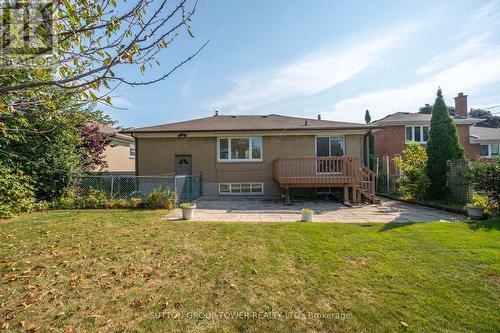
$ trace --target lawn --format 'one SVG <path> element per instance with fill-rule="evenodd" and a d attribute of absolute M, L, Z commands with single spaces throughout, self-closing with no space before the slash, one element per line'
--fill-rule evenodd
<path fill-rule="evenodd" d="M 28 215 L 0 223 L 0 326 L 12 330 L 68 331 L 245 332 L 329 332 L 336 331 L 379 332 L 402 331 L 460 331 L 500 332 L 499 306 L 500 302 L 500 220 L 476 223 L 427 223 L 399 225 L 311 223 L 240 223 L 168 222 L 160 220 L 165 211 L 57 211 Z"/>

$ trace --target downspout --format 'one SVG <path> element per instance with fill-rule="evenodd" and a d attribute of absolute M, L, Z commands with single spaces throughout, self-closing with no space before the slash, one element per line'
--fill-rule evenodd
<path fill-rule="evenodd" d="M 369 167 L 369 146 L 370 144 L 369 139 L 371 132 L 371 130 L 369 130 L 364 136 L 363 142 L 364 141 L 363 147 L 364 149 L 364 159 L 363 164 L 367 167 Z"/>

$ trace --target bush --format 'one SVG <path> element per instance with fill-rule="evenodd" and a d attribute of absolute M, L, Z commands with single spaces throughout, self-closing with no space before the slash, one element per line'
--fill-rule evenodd
<path fill-rule="evenodd" d="M 497 214 L 499 213 L 500 201 L 500 157 L 496 156 L 490 160 L 478 160 L 471 163 L 469 177 L 472 183 L 473 187 L 476 191 L 484 192 L 488 198 L 488 208 L 492 210 L 496 210 Z"/>
<path fill-rule="evenodd" d="M 0 218 L 10 218 L 20 213 L 29 212 L 35 209 L 35 191 L 31 179 L 27 176 L 20 172 L 16 172 L 7 166 L 0 164 Z"/>
<path fill-rule="evenodd" d="M 165 190 L 156 189 L 149 193 L 144 199 L 146 207 L 151 209 L 164 208 L 169 209 L 173 209 L 177 200 L 177 196 L 175 190 L 169 190 L 163 191 Z"/>
<path fill-rule="evenodd" d="M 105 192 L 90 187 L 87 191 L 79 195 L 74 189 L 68 191 L 61 197 L 51 202 L 50 207 L 56 209 L 96 209 L 100 208 L 111 209 L 129 209 L 146 208 L 155 209 L 160 208 L 173 209 L 177 201 L 177 196 L 174 190 L 169 190 L 165 191 L 159 190 L 154 190 L 143 199 L 136 197 L 125 199 L 107 198 Z"/>
<path fill-rule="evenodd" d="M 472 196 L 472 198 L 471 202 L 468 203 L 468 206 L 480 207 L 484 209 L 484 210 L 488 209 L 488 197 L 484 195 L 482 195 L 476 192 L 474 192 Z"/>
<path fill-rule="evenodd" d="M 412 142 L 413 143 L 408 143 L 402 153 L 402 157 L 398 157 L 394 158 L 394 162 L 402 170 L 402 176 L 397 181 L 400 187 L 400 191 L 406 196 L 412 199 L 421 200 L 424 198 L 426 190 L 429 185 L 429 180 L 425 171 L 427 160 L 427 154 L 425 149 L 420 144 Z"/>

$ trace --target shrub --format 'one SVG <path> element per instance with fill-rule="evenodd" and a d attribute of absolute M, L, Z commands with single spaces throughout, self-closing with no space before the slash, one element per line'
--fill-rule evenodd
<path fill-rule="evenodd" d="M 488 208 L 492 210 L 496 210 L 497 214 L 499 213 L 500 201 L 500 157 L 496 156 L 490 160 L 478 160 L 471 163 L 469 177 L 472 183 L 473 187 L 476 191 L 484 192 L 488 198 Z"/>
<path fill-rule="evenodd" d="M 476 192 L 474 192 L 472 196 L 472 198 L 471 202 L 468 203 L 468 206 L 480 207 L 486 210 L 488 207 L 488 197 L 484 195 L 482 195 Z"/>
<path fill-rule="evenodd" d="M 109 208 L 110 203 L 103 191 L 92 188 L 90 188 L 83 193 L 79 194 L 73 189 L 70 189 L 64 194 L 55 200 L 51 202 L 50 207 L 58 209 L 86 209 Z"/>
<path fill-rule="evenodd" d="M 178 206 L 181 208 L 194 208 L 196 207 L 195 203 L 183 203 Z"/>
<path fill-rule="evenodd" d="M 164 190 L 156 189 L 149 193 L 144 199 L 146 207 L 151 209 L 164 208 L 169 209 L 173 209 L 177 200 L 177 196 L 175 190 Z"/>
<path fill-rule="evenodd" d="M 35 206 L 35 191 L 31 179 L 27 176 L 20 172 L 17 172 L 4 165 L 0 164 L 0 218 L 8 218 L 23 212 L 28 212 L 34 210 Z"/>
<path fill-rule="evenodd" d="M 429 184 L 429 180 L 425 171 L 427 160 L 427 154 L 425 149 L 420 144 L 412 142 L 413 143 L 408 143 L 402 153 L 402 157 L 398 157 L 394 158 L 394 162 L 402 170 L 402 176 L 397 181 L 400 187 L 400 191 L 406 196 L 413 199 L 420 200 L 424 198 L 426 190 Z"/>

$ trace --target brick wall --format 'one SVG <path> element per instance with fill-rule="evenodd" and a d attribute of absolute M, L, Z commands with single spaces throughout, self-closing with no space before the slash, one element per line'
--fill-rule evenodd
<path fill-rule="evenodd" d="M 405 147 L 405 126 L 399 125 L 401 126 L 388 126 L 381 130 L 374 133 L 376 155 L 380 158 L 384 156 L 389 156 L 390 160 L 394 157 L 400 155 Z M 480 155 L 480 148 L 479 144 L 470 144 L 469 139 L 469 129 L 470 125 L 457 125 L 457 130 L 461 144 L 464 147 L 466 159 L 474 159 Z M 395 173 L 395 169 L 392 160 L 390 163 L 390 174 Z"/>
<path fill-rule="evenodd" d="M 405 126 L 390 126 L 386 127 L 382 130 L 374 132 L 375 148 L 376 155 L 380 158 L 384 156 L 390 156 L 390 172 L 391 174 L 395 173 L 395 169 L 393 164 L 391 160 L 394 157 L 400 155 L 405 146 Z"/>
<path fill-rule="evenodd" d="M 480 154 L 480 145 L 478 144 L 471 144 L 469 139 L 470 133 L 470 125 L 457 125 L 457 130 L 459 137 L 461 143 L 465 151 L 465 158 L 471 160 L 477 158 Z"/>

